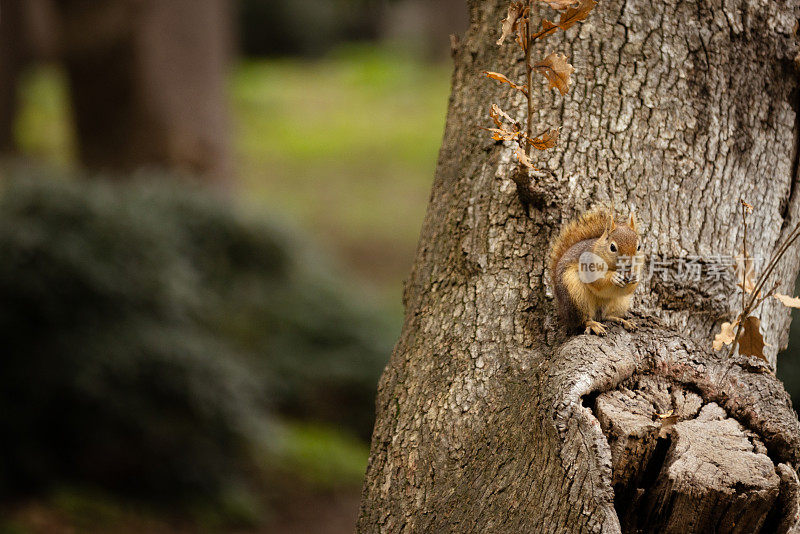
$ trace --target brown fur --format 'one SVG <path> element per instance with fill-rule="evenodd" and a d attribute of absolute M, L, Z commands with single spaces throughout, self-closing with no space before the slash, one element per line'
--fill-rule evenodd
<path fill-rule="evenodd" d="M 585 240 L 600 237 L 612 224 L 612 212 L 607 208 L 603 207 L 599 207 L 586 212 L 577 219 L 571 222 L 561 230 L 558 236 L 554 242 L 550 252 L 550 272 L 555 273 L 557 264 L 561 257 L 574 245 Z"/>
<path fill-rule="evenodd" d="M 592 210 L 566 226 L 560 233 L 551 250 L 550 257 L 551 274 L 554 284 L 557 307 L 562 320 L 568 327 L 589 326 L 597 319 L 615 320 L 625 323 L 621 318 L 627 311 L 630 305 L 630 296 L 638 285 L 638 281 L 631 281 L 621 287 L 612 281 L 617 273 L 617 257 L 622 256 L 636 257 L 639 238 L 636 222 L 632 214 L 626 223 L 620 224 L 613 220 L 613 213 L 610 209 L 601 207 Z M 578 272 L 580 255 L 588 251 L 594 253 L 605 261 L 609 269 L 602 278 L 590 283 L 585 283 L 580 280 Z M 637 261 L 631 269 L 638 276 L 641 265 Z M 616 253 L 610 250 L 612 241 L 616 248 Z M 596 333 L 598 328 L 592 328 Z"/>

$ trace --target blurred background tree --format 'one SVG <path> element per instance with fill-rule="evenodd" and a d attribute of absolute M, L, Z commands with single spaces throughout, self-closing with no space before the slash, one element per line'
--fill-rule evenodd
<path fill-rule="evenodd" d="M 0 330 L 7 345 L 0 369 L 0 394 L 11 409 L 0 416 L 0 428 L 8 438 L 0 448 L 0 532 L 202 532 L 352 532 L 373 420 L 375 386 L 401 324 L 400 285 L 411 262 L 443 127 L 448 87 L 448 34 L 466 28 L 466 12 L 460 1 L 374 0 L 182 0 L 176 1 L 0 0 L 0 150 L 3 154 L 0 206 L 0 248 L 6 258 L 0 270 Z"/>
<path fill-rule="evenodd" d="M 108 0 L 0 0 L 0 150 L 3 154 L 0 202 L 0 332 L 6 344 L 0 370 L 0 394 L 9 408 L 0 418 L 4 441 L 0 448 L 0 532 L 335 532 L 353 531 L 372 424 L 375 386 L 402 321 L 401 284 L 411 264 L 443 130 L 449 87 L 449 35 L 467 28 L 467 12 L 462 0 Z M 783 355 L 778 374 L 800 378 L 795 356 Z"/>
<path fill-rule="evenodd" d="M 171 2 L 120 0 L 97 2 L 82 0 L 34 0 L 22 3 L 15 0 L 4 0 L 0 5 L 3 15 L 0 27 L 3 37 L 3 60 L 0 75 L 4 81 L 0 129 L 0 137 L 6 149 L 14 150 L 17 146 L 11 133 L 18 110 L 15 82 L 31 63 L 44 58 L 61 62 L 69 83 L 79 161 L 92 169 L 128 171 L 144 166 L 161 166 L 219 180 L 229 177 L 227 118 L 224 90 L 232 48 L 231 3 L 225 0 L 178 0 Z"/>

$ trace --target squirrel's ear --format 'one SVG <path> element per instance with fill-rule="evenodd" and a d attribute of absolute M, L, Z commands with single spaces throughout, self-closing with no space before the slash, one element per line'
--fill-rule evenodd
<path fill-rule="evenodd" d="M 634 230 L 634 232 L 638 233 L 637 222 L 635 215 L 636 214 L 632 211 L 630 215 L 629 221 L 628 225 L 629 224 L 630 228 Z"/>
<path fill-rule="evenodd" d="M 604 238 L 611 234 L 616 227 L 616 223 L 614 219 L 613 212 L 610 212 L 609 216 L 605 219 L 604 230 L 603 236 Z"/>

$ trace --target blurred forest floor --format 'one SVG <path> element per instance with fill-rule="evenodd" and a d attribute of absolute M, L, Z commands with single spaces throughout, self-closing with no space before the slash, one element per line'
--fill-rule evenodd
<path fill-rule="evenodd" d="M 238 187 L 234 191 L 235 202 L 297 227 L 350 273 L 358 297 L 377 303 L 398 333 L 402 319 L 402 281 L 410 270 L 418 234 L 427 203 L 446 115 L 450 70 L 448 63 L 431 63 L 386 47 L 346 46 L 319 60 L 285 59 L 243 61 L 233 70 L 230 85 L 233 136 Z M 284 470 L 274 476 L 286 481 L 262 492 L 273 517 L 260 527 L 261 519 L 248 516 L 251 505 L 232 502 L 229 510 L 211 511 L 201 508 L 191 514 L 154 510 L 80 488 L 65 488 L 46 500 L 8 505 L 1 510 L 0 533 L 137 532 L 201 532 L 223 530 L 229 532 L 351 532 L 357 511 L 362 477 L 366 466 L 368 444 L 334 428 L 317 423 L 286 421 Z M 41 66 L 27 73 L 20 91 L 22 103 L 16 134 L 26 159 L 64 170 L 77 166 L 64 73 L 55 66 Z"/>

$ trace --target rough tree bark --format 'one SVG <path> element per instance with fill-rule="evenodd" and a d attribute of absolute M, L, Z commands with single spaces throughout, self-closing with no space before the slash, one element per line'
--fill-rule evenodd
<path fill-rule="evenodd" d="M 538 49 L 567 52 L 576 68 L 574 88 L 564 99 L 552 94 L 539 98 L 538 125 L 563 125 L 561 145 L 540 164 L 554 172 L 553 195 L 545 205 L 525 211 L 509 178 L 514 166 L 510 148 L 492 142 L 478 127 L 490 124 L 485 114 L 493 102 L 523 118 L 524 104 L 518 94 L 478 77 L 483 69 L 521 75 L 523 67 L 513 47 L 494 46 L 508 0 L 470 0 L 471 28 L 463 41 L 454 45 L 455 72 L 443 145 L 414 267 L 404 292 L 406 315 L 403 331 L 379 385 L 376 421 L 358 525 L 359 532 L 799 532 L 797 467 L 800 459 L 800 427 L 788 397 L 768 366 L 736 355 L 731 361 L 711 351 L 713 333 L 736 309 L 734 281 L 703 278 L 686 284 L 658 274 L 640 287 L 634 309 L 641 327 L 633 334 L 614 327 L 607 338 L 565 335 L 554 320 L 550 281 L 544 267 L 547 246 L 563 223 L 596 202 L 614 200 L 618 210 L 636 209 L 645 229 L 645 251 L 668 260 L 693 254 L 708 258 L 739 252 L 742 232 L 737 209 L 740 195 L 755 205 L 750 232 L 754 254 L 766 258 L 800 215 L 800 196 L 796 193 L 798 144 L 795 22 L 799 10 L 796 1 L 718 0 L 603 0 L 586 22 Z M 761 312 L 771 367 L 787 339 L 789 312 L 769 302 Z M 798 270 L 797 248 L 783 260 L 776 277 L 788 293 Z"/>

